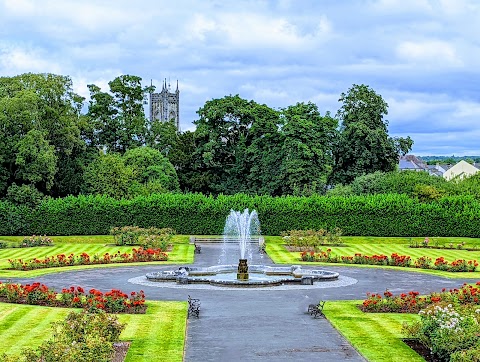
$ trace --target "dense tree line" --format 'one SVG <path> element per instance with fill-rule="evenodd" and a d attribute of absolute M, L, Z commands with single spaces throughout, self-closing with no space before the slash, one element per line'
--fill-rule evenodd
<path fill-rule="evenodd" d="M 119 199 L 165 192 L 200 192 L 213 195 L 240 193 L 278 196 L 323 194 L 334 185 L 348 185 L 364 174 L 395 171 L 399 155 L 410 151 L 413 141 L 409 138 L 393 138 L 388 135 L 387 122 L 388 105 L 376 92 L 366 85 L 354 85 L 340 96 L 341 107 L 334 117 L 327 111 L 322 114 L 316 105 L 310 102 L 297 104 L 278 110 L 235 95 L 208 101 L 199 109 L 195 132 L 177 132 L 173 122 L 148 121 L 144 113 L 145 98 L 155 88 L 142 86 L 140 76 L 122 75 L 109 82 L 109 90 L 103 90 L 95 84 L 89 85 L 90 98 L 88 102 L 73 91 L 72 82 L 68 76 L 48 74 L 24 74 L 12 77 L 0 77 L 0 196 L 16 203 L 35 205 L 43 198 L 83 194 L 105 194 Z M 337 192 L 354 192 L 343 186 L 338 186 Z"/>

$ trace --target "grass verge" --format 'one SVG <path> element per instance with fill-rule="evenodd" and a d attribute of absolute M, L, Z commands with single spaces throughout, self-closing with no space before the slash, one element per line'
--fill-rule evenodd
<path fill-rule="evenodd" d="M 358 351 L 370 362 L 384 361 L 395 362 L 417 362 L 425 360 L 402 341 L 403 336 L 401 330 L 403 322 L 412 322 L 420 317 L 415 314 L 387 313 L 364 313 L 356 307 L 362 301 L 329 301 L 325 304 L 324 313 L 330 322 L 353 346 Z"/>
<path fill-rule="evenodd" d="M 119 315 L 120 322 L 127 323 L 127 327 L 120 336 L 121 340 L 132 342 L 126 358 L 126 362 L 147 362 L 159 360 L 166 360 L 174 362 L 182 362 L 186 330 L 187 302 L 170 302 L 148 301 L 147 314 Z M 48 307 L 0 303 L 0 354 L 19 354 L 24 348 L 29 347 L 35 348 L 51 335 L 50 326 L 51 322 L 62 320 L 70 310 L 65 308 L 52 308 Z"/>

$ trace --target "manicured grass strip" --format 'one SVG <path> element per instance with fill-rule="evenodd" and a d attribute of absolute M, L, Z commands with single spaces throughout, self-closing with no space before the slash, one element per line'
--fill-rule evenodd
<path fill-rule="evenodd" d="M 174 248 L 171 252 L 167 252 L 168 256 L 168 260 L 167 263 L 172 264 L 192 264 L 194 261 L 194 244 L 174 244 Z"/>
<path fill-rule="evenodd" d="M 120 321 L 128 324 L 126 328 L 122 333 L 119 339 L 132 342 L 126 358 L 126 362 L 148 362 L 162 360 L 176 362 L 182 362 L 186 331 L 187 302 L 168 302 L 148 301 L 147 314 L 119 315 Z M 0 303 L 0 355 L 6 353 L 10 355 L 19 354 L 24 348 L 29 347 L 35 348 L 51 336 L 50 323 L 64 319 L 71 309 Z"/>
<path fill-rule="evenodd" d="M 68 236 L 49 236 L 56 245 L 56 243 L 91 244 L 114 244 L 114 239 L 112 235 L 72 235 Z M 0 241 L 4 241 L 13 242 L 19 244 L 26 236 L 0 236 Z M 172 242 L 176 244 L 181 243 L 189 243 L 189 235 L 173 235 Z"/>
<path fill-rule="evenodd" d="M 69 309 L 44 307 L 25 305 L 21 305 L 6 303 L 0 303 L 0 339 L 3 343 L 0 343 L 0 354 L 6 353 L 9 354 L 17 354 L 27 347 L 35 348 L 51 335 L 50 323 L 61 320 L 68 314 Z"/>
<path fill-rule="evenodd" d="M 163 361 L 179 362 L 183 361 L 183 356 L 186 330 L 187 302 L 157 302 L 149 301 L 146 315 L 120 315 L 119 318 L 122 322 L 128 323 L 126 328 L 122 333 L 121 340 L 133 340 L 127 355 L 126 362 L 140 362 Z"/>
<path fill-rule="evenodd" d="M 95 254 L 102 256 L 106 253 L 114 254 L 118 251 L 131 253 L 132 249 L 139 246 L 116 246 L 111 244 L 113 237 L 107 236 L 110 244 L 98 243 L 86 243 L 84 239 L 91 240 L 92 238 L 102 239 L 106 236 L 68 236 L 70 237 L 53 237 L 54 241 L 54 246 L 45 247 L 15 248 L 0 249 L 0 278 L 29 277 L 33 277 L 70 270 L 75 270 L 108 267 L 115 267 L 139 265 L 178 264 L 189 264 L 193 263 L 194 257 L 194 246 L 188 243 L 188 237 L 182 236 L 174 236 L 172 251 L 167 252 L 169 260 L 164 262 L 138 263 L 126 263 L 91 265 L 55 268 L 49 268 L 26 271 L 7 270 L 10 266 L 7 259 L 22 259 L 26 261 L 36 258 L 43 258 L 60 254 L 68 255 L 72 253 L 78 255 L 85 252 L 91 256 Z M 56 238 L 66 238 L 60 242 Z M 14 237 L 16 238 L 23 239 L 23 237 Z M 2 239 L 11 237 L 0 237 Z M 64 241 L 68 238 L 69 242 Z"/>
<path fill-rule="evenodd" d="M 476 260 L 480 262 L 480 251 L 469 251 L 457 249 L 453 250 L 445 249 L 409 248 L 408 238 L 389 238 L 343 237 L 342 239 L 347 246 L 342 247 L 328 246 L 324 246 L 323 250 L 330 248 L 332 251 L 332 256 L 352 256 L 358 253 L 369 256 L 382 254 L 389 256 L 394 253 L 401 255 L 409 255 L 412 260 L 412 264 L 418 257 L 427 256 L 431 258 L 433 263 L 435 259 L 442 256 L 449 262 L 460 259 L 469 260 Z M 379 266 L 349 264 L 300 262 L 300 252 L 289 252 L 286 248 L 281 237 L 267 237 L 267 253 L 275 263 L 282 264 L 326 265 L 336 265 L 360 267 L 371 267 L 378 268 Z M 476 272 L 470 273 L 461 272 L 457 273 L 433 270 L 410 268 L 382 267 L 385 268 L 392 268 L 400 270 L 419 272 L 453 278 L 480 278 L 480 270 Z M 465 241 L 467 245 L 477 244 L 479 239 L 457 238 Z"/>
<path fill-rule="evenodd" d="M 362 301 L 328 301 L 325 305 L 324 310 L 324 314 L 331 323 L 369 362 L 385 361 L 396 362 L 408 362 L 423 361 L 425 360 L 405 344 L 402 340 L 403 336 L 401 332 L 403 322 L 412 322 L 420 317 L 415 314 L 385 313 L 363 313 L 356 307 Z"/>
<path fill-rule="evenodd" d="M 279 264 L 297 264 L 301 263 L 300 260 L 300 252 L 295 253 L 291 253 L 286 250 L 283 244 L 277 243 L 271 243 L 266 240 L 266 251 L 268 255 L 274 263 Z"/>

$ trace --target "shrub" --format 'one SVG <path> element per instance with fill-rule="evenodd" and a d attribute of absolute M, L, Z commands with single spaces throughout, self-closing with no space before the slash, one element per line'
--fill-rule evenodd
<path fill-rule="evenodd" d="M 343 235 L 423 237 L 429 235 L 452 237 L 480 237 L 480 223 L 471 222 L 480 218 L 480 201 L 470 196 L 451 196 L 427 203 L 423 203 L 406 195 L 388 194 L 341 197 L 327 197 L 315 195 L 308 197 L 281 197 L 237 195 L 206 196 L 198 194 L 155 194 L 149 196 L 118 200 L 104 196 L 78 196 L 44 200 L 35 209 L 0 201 L 0 235 L 28 235 L 41 233 L 51 235 L 78 235 L 107 234 L 113 226 L 136 225 L 143 228 L 172 228 L 181 234 L 200 235 L 215 235 L 222 234 L 226 218 L 231 210 L 242 210 L 247 208 L 258 211 L 263 235 L 277 235 L 286 230 L 312 230 L 341 228 Z"/>
<path fill-rule="evenodd" d="M 389 263 L 389 265 L 395 266 L 408 267 L 411 265 L 411 260 L 410 256 L 403 255 L 399 255 L 395 253 L 393 253 L 390 258 Z"/>
<path fill-rule="evenodd" d="M 172 228 L 157 228 L 151 227 L 147 229 L 145 228 L 140 228 L 136 226 L 125 226 L 123 227 L 115 227 L 110 229 L 110 234 L 114 236 L 115 244 L 118 245 L 142 245 L 142 247 L 147 248 L 159 249 L 162 251 L 166 251 L 169 244 L 175 232 Z"/>
<path fill-rule="evenodd" d="M 119 246 L 124 245 L 137 245 L 139 242 L 139 238 L 143 229 L 139 228 L 135 226 L 126 226 L 122 227 L 115 227 L 110 230 L 110 234 L 114 236 L 115 244 Z"/>
<path fill-rule="evenodd" d="M 46 235 L 42 236 L 38 236 L 34 235 L 33 236 L 24 238 L 20 244 L 20 247 L 29 247 L 46 246 L 50 246 L 53 244 L 53 240 L 46 236 Z"/>
<path fill-rule="evenodd" d="M 341 239 L 340 237 L 342 233 L 341 228 L 335 227 L 331 232 L 325 229 L 313 230 L 292 230 L 286 231 L 281 233 L 283 239 L 288 246 L 299 248 L 309 248 L 309 247 L 317 249 L 321 246 L 326 245 L 337 245 L 341 244 Z"/>
<path fill-rule="evenodd" d="M 474 350 L 478 351 L 480 347 L 480 341 L 478 337 L 478 326 L 480 322 L 480 309 L 477 307 L 467 306 L 467 307 L 443 303 L 439 303 L 425 308 L 420 311 L 421 320 L 416 328 L 404 329 L 411 333 L 411 337 L 418 338 L 423 344 L 427 346 L 436 357 L 443 361 L 451 361 L 454 354 L 453 360 L 461 360 L 467 356 L 471 355 Z"/>
<path fill-rule="evenodd" d="M 432 259 L 431 258 L 426 256 L 423 256 L 415 260 L 414 265 L 415 268 L 420 268 L 427 269 L 431 268 Z"/>
<path fill-rule="evenodd" d="M 418 292 L 414 291 L 410 291 L 409 293 L 403 293 L 395 297 L 390 291 L 386 290 L 383 295 L 377 294 L 367 293 L 367 298 L 362 302 L 361 309 L 365 312 L 375 312 L 411 313 L 415 313 L 430 304 L 431 304 L 431 300 L 424 297 L 420 297 Z"/>
<path fill-rule="evenodd" d="M 20 361 L 37 362 L 55 362 L 59 361 L 66 362 L 110 362 L 114 353 L 113 342 L 117 341 L 125 325 L 119 322 L 117 317 L 113 315 L 109 315 L 103 312 L 93 314 L 84 311 L 80 312 L 70 312 L 64 320 L 52 324 L 53 335 L 52 338 L 42 343 L 36 350 L 30 349 L 25 350 L 20 357 Z M 15 359 L 5 359 L 5 361 L 10 361 Z"/>
<path fill-rule="evenodd" d="M 476 346 L 466 350 L 456 351 L 450 355 L 450 362 L 480 362 L 480 346 Z"/>
<path fill-rule="evenodd" d="M 164 228 L 160 229 L 151 227 L 153 228 L 146 229 L 140 240 L 141 245 L 145 249 L 151 248 L 152 249 L 158 249 L 162 251 L 167 251 L 167 249 L 175 232 L 172 228 Z"/>

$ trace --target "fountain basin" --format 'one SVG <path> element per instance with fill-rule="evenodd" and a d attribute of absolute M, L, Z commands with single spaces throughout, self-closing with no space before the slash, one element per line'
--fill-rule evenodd
<path fill-rule="evenodd" d="M 158 282 L 175 282 L 179 284 L 191 284 L 198 283 L 222 286 L 255 287 L 283 285 L 284 284 L 312 284 L 315 282 L 337 280 L 339 275 L 338 273 L 324 270 L 303 270 L 299 265 L 293 265 L 289 267 L 278 267 L 259 265 L 248 265 L 248 279 L 237 279 L 238 265 L 232 264 L 230 265 L 219 265 L 201 268 L 202 267 L 181 267 L 176 270 L 172 270 L 149 273 L 146 276 L 147 280 Z"/>

